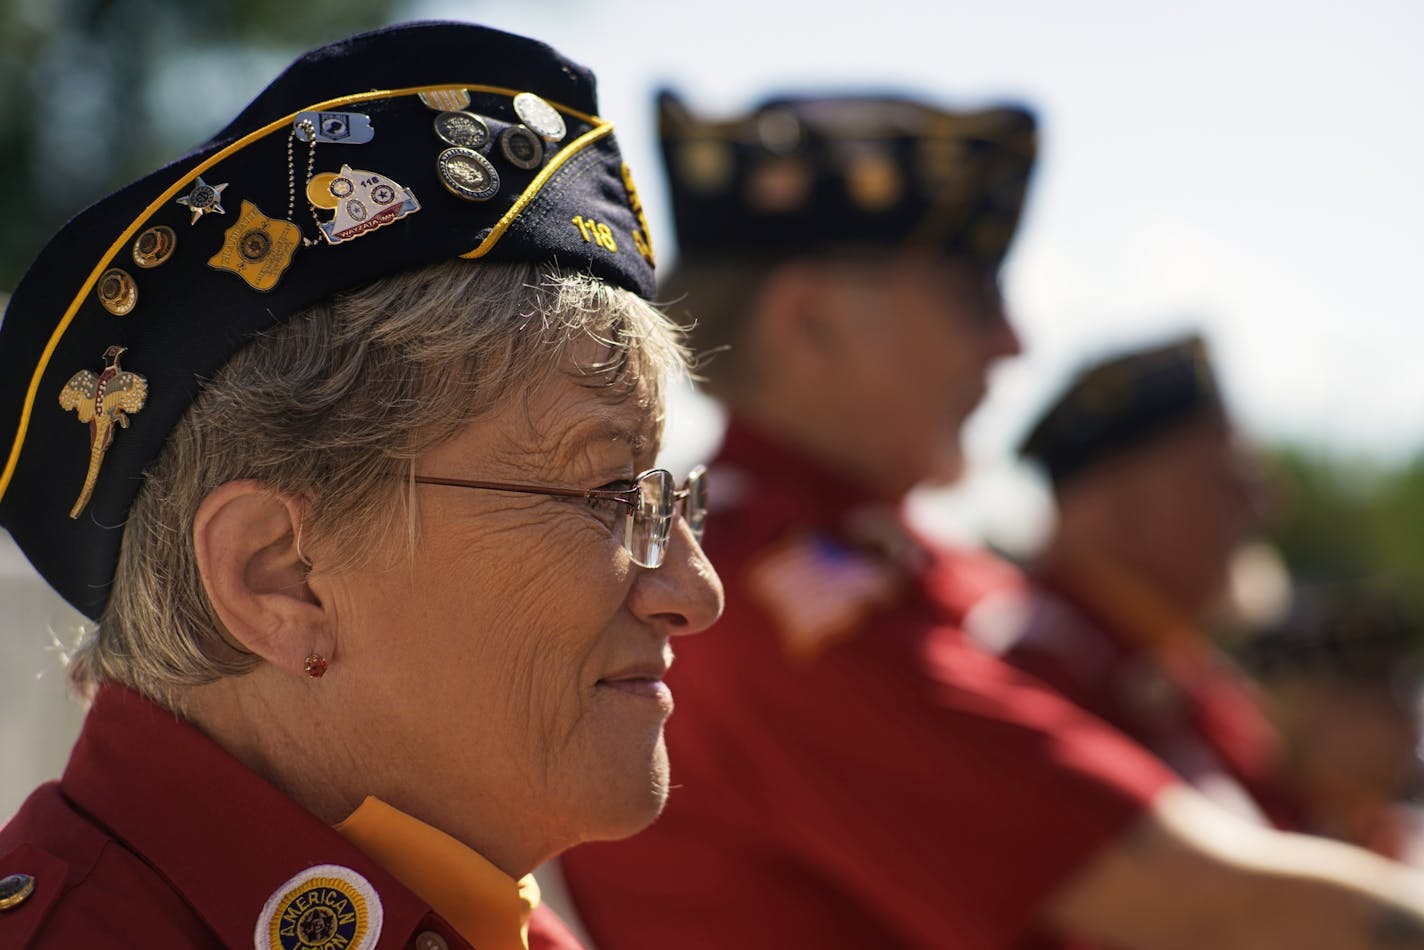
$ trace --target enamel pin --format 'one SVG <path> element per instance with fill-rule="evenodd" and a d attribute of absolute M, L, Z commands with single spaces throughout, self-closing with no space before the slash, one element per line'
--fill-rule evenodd
<path fill-rule="evenodd" d="M 122 369 L 118 361 L 126 349 L 121 346 L 109 346 L 104 355 L 106 365 L 98 375 L 88 370 L 80 370 L 71 377 L 59 395 L 60 406 L 65 410 L 76 410 L 79 422 L 90 425 L 90 451 L 88 468 L 82 490 L 70 513 L 75 520 L 91 498 L 103 459 L 113 440 L 115 427 L 128 428 L 128 415 L 139 412 L 145 404 L 148 389 L 147 380 L 141 375 Z"/>
<path fill-rule="evenodd" d="M 424 91 L 417 95 L 424 105 L 437 112 L 458 111 L 466 109 L 471 103 L 471 98 L 468 90 L 461 88 L 445 88 Z"/>
<path fill-rule="evenodd" d="M 298 114 L 293 122 L 297 137 L 302 142 L 311 142 L 311 134 L 307 132 L 304 123 L 308 122 L 314 131 L 315 142 L 331 144 L 366 144 L 374 139 L 374 130 L 369 116 L 361 113 L 304 111 Z"/>
<path fill-rule="evenodd" d="M 455 195 L 470 201 L 485 201 L 497 194 L 500 187 L 500 178 L 496 168 L 482 155 L 470 148 L 452 147 L 441 152 L 437 159 L 437 175 L 444 186 Z"/>
<path fill-rule="evenodd" d="M 475 149 L 483 148 L 490 140 L 490 132 L 487 124 L 482 117 L 468 112 L 460 111 L 439 113 L 434 121 L 435 131 L 442 140 L 453 146 Z"/>
<path fill-rule="evenodd" d="M 120 268 L 110 268 L 100 278 L 96 286 L 96 294 L 102 306 L 109 312 L 117 316 L 123 316 L 132 311 L 136 305 L 138 297 L 137 285 L 132 276 Z"/>
<path fill-rule="evenodd" d="M 547 102 L 535 94 L 523 91 L 513 97 L 513 108 L 522 123 L 546 141 L 553 143 L 561 141 L 565 137 L 567 129 L 562 116 Z"/>
<path fill-rule="evenodd" d="M 269 291 L 275 286 L 290 264 L 295 251 L 302 243 L 301 231 L 293 222 L 266 217 L 253 203 L 243 200 L 238 220 L 225 233 L 223 246 L 208 262 L 210 267 L 235 273 L 256 290 Z"/>
<path fill-rule="evenodd" d="M 177 240 L 174 229 L 161 225 L 148 228 L 139 235 L 132 246 L 132 258 L 139 267 L 147 269 L 157 267 L 169 259 L 176 247 Z"/>
<path fill-rule="evenodd" d="M 210 213 L 225 214 L 225 210 L 221 204 L 221 194 L 229 184 L 208 185 L 200 176 L 187 195 L 178 199 L 176 203 L 188 207 L 192 213 L 190 225 L 196 224 L 200 217 Z"/>
<path fill-rule="evenodd" d="M 328 243 L 337 244 L 365 235 L 420 209 L 420 204 L 410 190 L 378 173 L 343 165 L 339 173 L 328 181 L 327 190 L 334 203 L 335 218 L 321 225 L 321 230 Z M 320 207 L 328 205 L 329 201 L 312 203 Z"/>

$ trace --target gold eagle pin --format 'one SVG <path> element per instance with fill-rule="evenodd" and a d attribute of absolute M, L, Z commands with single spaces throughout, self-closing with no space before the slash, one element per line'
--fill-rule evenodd
<path fill-rule="evenodd" d="M 89 465 L 81 492 L 69 514 L 75 520 L 91 498 L 103 459 L 114 438 L 115 426 L 128 428 L 128 414 L 136 413 L 144 407 L 148 389 L 147 381 L 143 376 L 123 369 L 118 361 L 127 348 L 115 345 L 108 348 L 104 355 L 106 365 L 98 375 L 88 370 L 80 370 L 69 379 L 59 396 L 60 406 L 65 410 L 76 410 L 79 422 L 89 424 L 90 434 Z"/>

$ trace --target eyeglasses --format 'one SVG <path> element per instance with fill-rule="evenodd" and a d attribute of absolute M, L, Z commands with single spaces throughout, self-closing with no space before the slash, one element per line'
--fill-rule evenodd
<path fill-rule="evenodd" d="M 691 471 L 683 487 L 675 488 L 671 473 L 664 469 L 651 469 L 637 476 L 632 487 L 623 490 L 601 489 L 578 490 L 496 482 L 476 481 L 434 476 L 415 476 L 414 481 L 423 484 L 586 499 L 591 503 L 610 502 L 625 506 L 622 544 L 637 565 L 655 569 L 663 563 L 669 543 L 673 519 L 679 508 L 683 519 L 699 544 L 705 527 L 707 495 L 705 467 L 699 466 Z"/>

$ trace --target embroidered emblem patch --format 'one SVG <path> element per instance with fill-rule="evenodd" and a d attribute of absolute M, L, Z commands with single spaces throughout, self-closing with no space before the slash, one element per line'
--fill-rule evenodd
<path fill-rule="evenodd" d="M 368 881 L 355 871 L 339 865 L 320 865 L 306 869 L 285 882 L 270 896 L 259 915 L 254 934 L 255 950 L 367 950 L 376 946 L 382 929 L 383 911 L 379 898 Z"/>
<path fill-rule="evenodd" d="M 210 267 L 235 273 L 256 290 L 269 291 L 275 286 L 290 264 L 294 253 L 301 245 L 301 231 L 293 222 L 266 217 L 251 201 L 243 200 L 237 222 L 225 232 L 223 247 L 208 262 Z"/>

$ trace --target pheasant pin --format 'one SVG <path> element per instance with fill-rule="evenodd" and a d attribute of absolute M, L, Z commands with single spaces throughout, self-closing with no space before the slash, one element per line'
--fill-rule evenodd
<path fill-rule="evenodd" d="M 70 513 L 70 518 L 75 519 L 91 499 L 102 461 L 113 440 L 115 425 L 125 428 L 129 425 L 128 415 L 140 411 L 145 404 L 148 386 L 145 377 L 121 368 L 119 358 L 126 350 L 121 346 L 109 346 L 104 355 L 106 365 L 98 376 L 89 370 L 81 370 L 71 377 L 59 395 L 59 403 L 64 410 L 77 410 L 78 421 L 89 424 L 90 433 L 89 465 L 82 490 Z"/>

